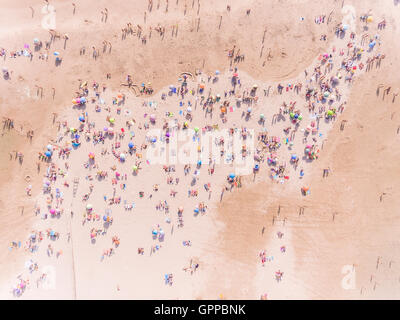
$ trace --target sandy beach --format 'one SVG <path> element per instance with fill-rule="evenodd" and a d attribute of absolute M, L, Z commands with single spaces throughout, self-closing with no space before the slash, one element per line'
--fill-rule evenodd
<path fill-rule="evenodd" d="M 50 1 L 22 0 L 14 3 L 0 0 L 0 92 L 0 113 L 3 123 L 0 139 L 0 299 L 248 299 L 254 300 L 307 299 L 400 299 L 400 244 L 396 236 L 400 229 L 399 164 L 400 116 L 398 112 L 400 77 L 395 71 L 399 65 L 400 2 L 391 0 L 375 1 L 275 1 L 143 0 L 132 3 L 121 1 Z"/>

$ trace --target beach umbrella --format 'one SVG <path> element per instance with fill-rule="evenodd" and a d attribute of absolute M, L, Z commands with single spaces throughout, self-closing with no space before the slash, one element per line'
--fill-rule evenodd
<path fill-rule="evenodd" d="M 84 122 L 85 120 L 86 119 L 82 116 L 80 116 L 79 119 L 79 121 Z"/>
<path fill-rule="evenodd" d="M 120 160 L 124 161 L 126 156 L 124 155 L 126 154 L 122 153 L 120 155 Z"/>
<path fill-rule="evenodd" d="M 183 206 L 179 206 L 178 209 L 179 212 L 183 212 L 184 209 Z"/>
<path fill-rule="evenodd" d="M 53 214 L 55 214 L 56 210 L 55 212 L 55 209 L 50 209 L 50 213 Z"/>
<path fill-rule="evenodd" d="M 151 114 L 150 116 L 150 120 L 151 122 L 155 122 L 156 120 L 156 115 L 155 114 Z"/>
<path fill-rule="evenodd" d="M 113 133 L 113 128 L 111 127 L 108 128 L 108 133 L 113 134 L 114 132 Z"/>
<path fill-rule="evenodd" d="M 200 130 L 199 129 L 198 127 L 195 127 L 194 130 L 196 133 Z"/>
<path fill-rule="evenodd" d="M 70 130 L 71 133 L 73 133 L 77 130 L 75 128 L 71 127 Z"/>
<path fill-rule="evenodd" d="M 157 141 L 156 137 L 152 137 L 151 140 L 152 143 L 155 143 Z"/>
<path fill-rule="evenodd" d="M 135 165 L 132 167 L 133 171 L 137 171 L 138 170 L 138 166 Z"/>
<path fill-rule="evenodd" d="M 39 39 L 38 38 L 34 38 L 33 41 L 34 43 L 38 43 L 39 41 Z"/>
<path fill-rule="evenodd" d="M 89 156 L 90 159 L 94 159 L 95 157 L 94 153 L 90 152 L 88 156 Z"/>
<path fill-rule="evenodd" d="M 218 71 L 217 69 L 215 72 L 216 75 L 219 75 L 220 73 L 219 69 Z"/>
<path fill-rule="evenodd" d="M 55 56 L 59 56 L 59 52 L 56 51 L 53 53 Z"/>
<path fill-rule="evenodd" d="M 50 143 L 48 146 L 47 144 L 47 150 L 52 151 L 53 147 Z"/>
<path fill-rule="evenodd" d="M 329 91 L 325 91 L 324 94 L 325 99 L 326 98 L 329 97 L 330 93 Z"/>
<path fill-rule="evenodd" d="M 86 209 L 88 210 L 92 210 L 93 208 L 92 204 L 87 204 Z"/>
<path fill-rule="evenodd" d="M 133 142 L 129 142 L 128 145 L 128 146 L 131 150 L 134 146 Z"/>
<path fill-rule="evenodd" d="M 260 114 L 260 119 L 264 119 L 265 118 L 264 114 Z"/>
<path fill-rule="evenodd" d="M 169 138 L 170 136 L 170 132 L 166 132 L 166 137 Z"/>
<path fill-rule="evenodd" d="M 45 154 L 46 157 L 50 158 L 52 156 L 52 152 L 50 151 L 46 151 Z"/>
<path fill-rule="evenodd" d="M 115 118 L 109 118 L 109 122 L 112 123 L 116 122 L 115 121 Z"/>
<path fill-rule="evenodd" d="M 195 213 L 199 213 L 199 208 L 196 207 L 194 210 Z"/>
<path fill-rule="evenodd" d="M 247 110 L 248 113 L 251 113 L 252 112 L 252 108 L 250 106 Z"/>
<path fill-rule="evenodd" d="M 374 22 L 373 21 L 373 17 L 372 16 L 368 16 L 366 20 L 368 23 Z"/>
<path fill-rule="evenodd" d="M 187 110 L 188 113 L 191 113 L 192 112 L 192 108 L 190 107 L 188 107 Z"/>
<path fill-rule="evenodd" d="M 155 237 L 158 233 L 159 232 L 155 229 L 154 230 L 153 228 L 152 233 Z"/>
<path fill-rule="evenodd" d="M 298 115 L 298 120 L 302 120 L 303 119 L 302 115 Z"/>
<path fill-rule="evenodd" d="M 343 25 L 343 30 L 348 30 L 349 26 L 346 24 Z"/>
<path fill-rule="evenodd" d="M 369 48 L 373 48 L 376 44 L 376 41 L 373 41 L 369 43 Z"/>
<path fill-rule="evenodd" d="M 253 86 L 254 89 L 257 89 L 258 87 L 257 83 L 256 85 L 255 83 Z"/>
<path fill-rule="evenodd" d="M 233 179 L 237 176 L 233 173 L 230 173 L 229 176 L 230 179 Z"/>
<path fill-rule="evenodd" d="M 55 236 L 55 231 L 51 230 L 50 232 L 50 236 L 53 236 L 51 237 Z"/>
<path fill-rule="evenodd" d="M 108 131 L 108 127 L 104 127 L 103 129 L 106 133 Z"/>

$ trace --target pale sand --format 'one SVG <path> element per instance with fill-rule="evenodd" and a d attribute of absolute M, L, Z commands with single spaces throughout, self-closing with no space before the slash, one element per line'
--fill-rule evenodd
<path fill-rule="evenodd" d="M 298 171 L 291 171 L 289 182 L 282 185 L 272 184 L 268 177 L 268 167 L 264 166 L 253 182 L 248 178 L 242 191 L 224 197 L 223 203 L 216 207 L 211 203 L 218 203 L 222 182 L 231 168 L 218 168 L 214 177 L 209 179 L 206 168 L 202 168 L 198 189 L 211 180 L 214 202 L 209 202 L 203 190 L 195 201 L 187 200 L 187 188 L 190 178 L 185 179 L 179 166 L 174 177 L 180 177 L 177 199 L 169 198 L 169 188 L 161 187 L 151 202 L 138 198 L 136 186 L 142 186 L 146 198 L 154 183 L 162 182 L 161 168 L 151 166 L 136 177 L 129 177 L 127 193 L 134 198 L 137 207 L 130 212 L 112 206 L 114 222 L 106 236 L 99 236 L 95 245 L 90 244 L 89 233 L 91 222 L 82 227 L 82 196 L 89 188 L 80 164 L 91 150 L 100 158 L 101 146 L 82 145 L 81 150 L 70 155 L 71 172 L 67 176 L 71 188 L 63 190 L 65 214 L 59 221 L 34 219 L 32 208 L 36 201 L 44 210 L 44 198 L 40 194 L 44 164 L 40 174 L 36 175 L 36 155 L 56 134 L 56 124 L 49 130 L 40 124 L 51 123 L 53 109 L 58 111 L 58 120 L 66 118 L 77 123 L 78 111 L 71 112 L 70 101 L 77 86 L 77 79 L 104 79 L 104 73 L 111 69 L 113 79 L 105 97 L 107 105 L 128 72 L 139 81 L 151 81 L 156 89 L 175 82 L 179 72 L 198 68 L 211 74 L 217 69 L 226 72 L 226 49 L 231 48 L 233 37 L 245 55 L 245 62 L 238 65 L 243 88 L 259 83 L 259 101 L 252 119 L 244 126 L 260 128 L 256 122 L 261 111 L 266 115 L 269 134 L 282 136 L 283 123 L 270 127 L 271 117 L 279 108 L 282 97 L 263 98 L 262 89 L 294 76 L 304 79 L 303 69 L 315 63 L 314 56 L 326 50 L 322 48 L 325 42 L 318 39 L 311 46 L 310 36 L 300 36 L 299 13 L 281 14 L 251 4 L 251 19 L 245 16 L 246 7 L 238 8 L 231 2 L 232 10 L 229 15 L 239 20 L 239 26 L 223 23 L 217 42 L 211 29 L 208 40 L 202 27 L 199 32 L 179 29 L 178 39 L 172 40 L 169 32 L 164 46 L 155 31 L 145 47 L 131 38 L 121 41 L 117 26 L 112 59 L 102 56 L 94 69 L 90 57 L 85 57 L 92 76 L 80 72 L 77 53 L 86 35 L 75 31 L 69 19 L 57 21 L 57 29 L 69 34 L 67 49 L 62 66 L 54 69 L 51 62 L 42 64 L 39 75 L 34 66 L 43 62 L 28 63 L 23 56 L 5 64 L 14 72 L 6 100 L 2 97 L 4 113 L 36 130 L 31 155 L 26 154 L 22 170 L 15 165 L 16 173 L 4 172 L 3 179 L 11 180 L 4 193 L 2 214 L 7 224 L 1 238 L 5 248 L 10 240 L 25 240 L 32 227 L 43 230 L 50 226 L 60 232 L 62 238 L 53 244 L 64 252 L 59 259 L 46 257 L 45 244 L 33 259 L 42 268 L 47 265 L 55 266 L 57 274 L 57 290 L 36 289 L 34 284 L 22 296 L 27 299 L 50 298 L 208 298 L 215 299 L 221 293 L 228 298 L 258 299 L 265 291 L 270 299 L 295 298 L 397 298 L 399 289 L 394 261 L 388 269 L 389 260 L 396 260 L 398 247 L 391 236 L 399 224 L 390 208 L 396 208 L 396 187 L 384 172 L 396 172 L 395 152 L 392 145 L 396 135 L 395 115 L 391 119 L 394 103 L 375 98 L 376 84 L 386 83 L 395 89 L 399 79 L 387 79 L 385 73 L 397 62 L 394 53 L 395 21 L 387 16 L 394 3 L 388 2 L 387 7 L 356 8 L 358 15 L 372 8 L 376 23 L 384 15 L 388 22 L 379 51 L 387 54 L 378 75 L 376 70 L 363 74 L 351 89 L 355 92 L 367 92 L 361 100 L 358 95 L 348 99 L 342 87 L 343 101 L 348 100 L 345 112 L 336 123 L 318 160 L 311 164 L 301 164 L 306 173 L 303 183 L 298 181 Z M 23 264 L 27 257 L 7 250 L 2 259 L 2 297 L 10 298 L 9 290 L 17 275 L 24 271 Z M 95 183 L 95 198 L 89 200 L 101 216 L 104 211 L 102 194 L 113 194 L 109 167 L 116 161 L 111 157 L 101 160 L 101 168 L 109 172 L 108 182 Z M 260 67 L 259 51 L 246 48 L 260 48 L 263 30 L 256 22 L 260 14 L 269 15 L 267 39 L 272 48 L 272 59 L 265 68 Z M 176 208 L 183 203 L 185 227 L 178 229 L 175 224 L 173 236 L 162 214 L 153 209 L 157 199 L 169 201 L 171 220 L 176 224 Z M 341 266 L 355 263 L 357 270 L 357 289 L 344 291 L 341 286 Z M 150 236 L 151 226 L 160 222 L 167 234 L 161 250 L 149 257 L 149 247 L 154 243 Z M 312 18 L 321 12 L 328 14 L 325 9 L 307 7 L 306 1 L 296 9 L 308 8 L 304 26 L 319 35 L 326 25 L 315 25 Z M 72 179 L 76 176 L 80 176 L 79 192 L 73 204 L 72 247 L 65 239 L 69 231 Z M 29 13 L 11 9 L 8 14 L 25 22 L 14 28 L 27 43 L 40 36 L 30 27 L 32 35 L 21 35 Z M 154 25 L 166 16 L 172 21 L 183 16 L 183 12 L 172 11 L 176 3 L 171 4 L 168 14 L 153 9 L 146 22 Z M 111 246 L 111 237 L 114 233 L 120 236 L 121 244 L 114 256 L 99 262 L 102 250 Z M 158 100 L 158 119 L 168 110 L 177 110 L 178 100 L 174 97 L 161 104 L 159 94 L 146 100 Z M 74 18 L 100 20 L 100 15 L 77 3 L 78 9 Z M 142 100 L 129 95 L 126 105 L 140 110 L 135 120 L 143 122 Z M 45 100 L 35 97 L 33 77 L 38 77 L 37 83 L 54 82 L 46 86 Z M 199 257 L 200 269 L 192 276 L 182 271 L 192 257 Z M 209 207 L 205 216 L 192 217 L 193 206 L 203 199 Z M 385 166 L 370 168 L 383 155 L 376 152 L 381 147 L 381 140 L 388 143 Z M 262 248 L 275 257 L 274 261 L 261 268 L 257 255 Z M 28 174 L 33 177 L 34 197 L 28 200 L 23 191 L 27 184 L 23 179 Z M 269 226 L 279 204 L 283 205 L 279 216 L 289 218 L 284 227 L 280 220 L 275 227 Z M 283 38 L 278 37 L 282 19 L 297 26 Z M 113 10 L 109 17 L 123 23 L 126 10 L 118 5 L 118 13 Z M 213 89 L 222 94 L 229 73 L 224 73 Z M 239 123 L 242 108 L 229 115 L 227 126 Z M 201 18 L 219 21 L 214 13 L 202 5 Z M 201 126 L 218 120 L 204 121 L 199 109 L 194 114 L 194 124 Z M 303 199 L 298 191 L 302 184 L 311 185 L 311 195 Z M 170 287 L 163 284 L 163 274 L 174 273 L 174 284 Z M 302 154 L 301 135 L 298 131 L 293 153 Z M 105 123 L 105 110 L 95 115 L 97 128 Z M 285 272 L 282 282 L 276 283 L 272 275 L 279 269 Z M 333 170 L 328 179 L 321 180 L 321 170 L 328 166 Z M 371 106 L 371 112 L 354 120 L 366 104 Z M 126 53 L 127 41 L 135 43 L 138 51 Z M 287 160 L 292 152 L 281 146 L 280 157 Z M 344 132 L 339 131 L 340 119 L 349 119 Z M 98 45 L 112 30 L 109 23 L 104 35 L 98 36 Z M 309 122 L 307 110 L 299 103 L 304 115 L 303 127 Z M 326 137 L 330 126 L 321 121 L 321 131 Z M 307 206 L 304 217 L 298 217 L 298 206 Z M 126 62 L 119 64 L 118 48 L 122 49 Z M 57 88 L 54 106 L 50 95 L 52 85 Z M 375 270 L 376 256 L 382 256 L 383 265 Z M 182 241 L 190 239 L 193 244 L 191 248 L 182 247 Z M 136 255 L 137 246 L 145 248 L 145 256 Z M 125 122 L 125 116 L 117 116 L 117 128 Z M 377 103 L 387 105 L 387 111 L 373 108 Z M 331 50 L 333 34 L 328 34 L 327 49 Z M 381 191 L 389 192 L 383 202 L 378 202 Z M 59 40 L 52 49 L 61 51 L 63 41 Z M 284 239 L 275 239 L 278 229 L 285 233 Z M 18 83 L 16 74 L 24 76 L 25 86 Z M 127 161 L 122 172 L 130 172 L 131 162 Z M 205 52 L 209 53 L 206 66 L 201 68 Z M 343 134 L 353 139 L 342 146 Z M 137 145 L 143 133 L 135 129 Z M 11 39 L 7 34 L 4 47 L 10 47 Z M 53 77 L 48 77 L 46 68 L 56 71 Z M 370 190 L 366 184 L 373 180 L 378 182 Z M 278 251 L 282 243 L 288 250 L 283 254 Z M 286 102 L 298 99 L 287 95 L 283 96 Z M 364 142 L 369 132 L 372 137 L 368 146 Z M 187 13 L 187 23 L 197 15 L 193 11 L 191 16 Z M 278 57 L 283 47 L 288 57 Z M 332 224 L 332 215 L 335 211 L 340 213 Z M 174 48 L 173 41 L 183 47 L 179 51 Z M 381 123 L 373 120 L 385 116 L 386 121 Z M 261 238 L 261 227 L 266 226 L 265 236 Z M 242 30 L 255 30 L 250 37 Z M 24 204 L 24 217 L 17 209 Z M 94 28 L 89 26 L 87 33 L 93 36 Z M 121 143 L 123 151 L 127 143 L 126 137 Z M 14 108 L 6 107 L 15 98 Z M 152 45 L 163 49 L 149 51 Z M 87 56 L 92 55 L 88 43 Z M 220 12 L 225 11 L 225 4 L 221 5 Z M 347 245 L 350 238 L 355 247 Z M 368 194 L 370 203 L 363 199 Z M 373 272 L 374 281 L 368 281 Z M 366 288 L 360 296 L 361 287 Z M 24 72 L 29 67 L 31 74 Z M 206 44 L 214 47 L 202 48 Z"/>

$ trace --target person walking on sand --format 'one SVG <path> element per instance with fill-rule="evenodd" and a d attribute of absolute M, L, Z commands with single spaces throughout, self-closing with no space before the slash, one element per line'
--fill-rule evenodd
<path fill-rule="evenodd" d="M 97 52 L 95 47 L 93 45 L 92 47 L 93 51 L 92 56 L 96 61 L 97 58 Z"/>

